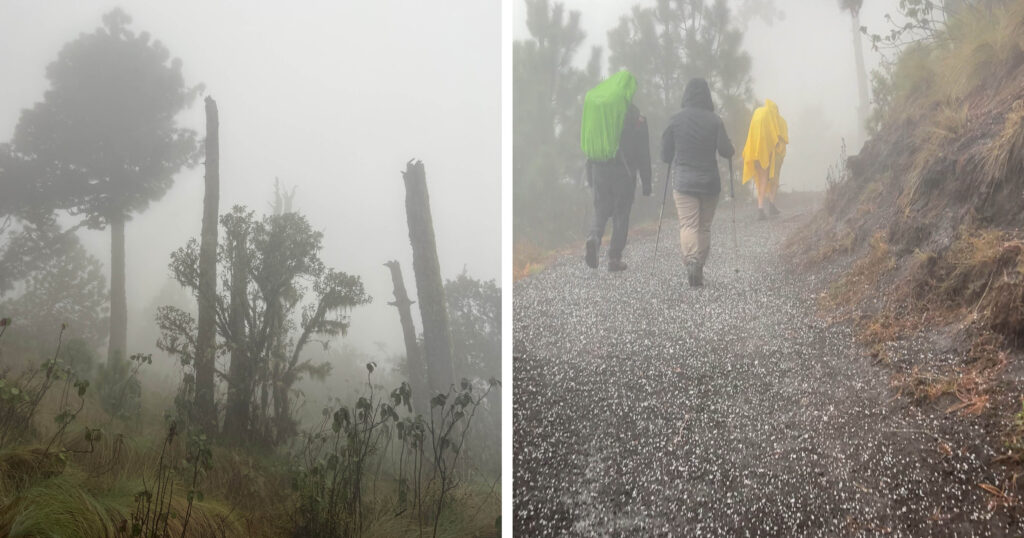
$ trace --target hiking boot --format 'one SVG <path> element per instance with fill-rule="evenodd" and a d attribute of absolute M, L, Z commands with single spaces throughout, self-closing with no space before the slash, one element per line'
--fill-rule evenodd
<path fill-rule="evenodd" d="M 598 265 L 597 253 L 598 247 L 597 243 L 591 240 L 586 241 L 585 261 L 586 265 L 593 269 L 597 269 Z"/>
<path fill-rule="evenodd" d="M 758 215 L 757 220 L 761 221 L 762 220 L 766 220 L 767 218 L 766 214 L 763 208 L 759 208 L 758 211 Z"/>
<path fill-rule="evenodd" d="M 695 264 L 694 269 L 694 277 L 695 287 L 700 287 L 704 285 L 703 274 L 703 264 Z"/>
<path fill-rule="evenodd" d="M 772 217 L 777 216 L 781 213 L 780 212 L 774 204 L 775 203 L 769 202 L 768 206 L 768 215 Z"/>
<path fill-rule="evenodd" d="M 690 287 L 698 287 L 702 285 L 702 275 L 697 263 L 693 262 L 687 262 L 685 265 L 687 276 L 687 280 Z"/>
<path fill-rule="evenodd" d="M 610 258 L 608 262 L 608 272 L 615 272 L 624 271 L 627 267 L 627 265 L 619 259 L 614 259 Z"/>

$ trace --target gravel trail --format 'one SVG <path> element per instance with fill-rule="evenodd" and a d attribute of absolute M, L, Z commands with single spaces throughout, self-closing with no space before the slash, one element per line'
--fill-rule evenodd
<path fill-rule="evenodd" d="M 1005 508 L 989 508 L 990 495 L 978 483 L 998 483 L 985 433 L 943 410 L 910 406 L 889 388 L 889 373 L 865 356 L 848 325 L 827 323 L 817 315 L 815 299 L 827 277 L 787 274 L 778 250 L 783 238 L 808 220 L 783 206 L 783 218 L 758 224 L 749 209 L 738 216 L 739 250 L 732 248 L 729 206 L 723 203 L 715 220 L 705 289 L 686 288 L 674 221 L 665 221 L 656 265 L 651 266 L 655 237 L 631 237 L 624 259 L 630 266 L 626 272 L 614 274 L 586 267 L 580 255 L 566 256 L 514 286 L 514 527 L 517 536 L 1021 536 L 1024 528 Z"/>

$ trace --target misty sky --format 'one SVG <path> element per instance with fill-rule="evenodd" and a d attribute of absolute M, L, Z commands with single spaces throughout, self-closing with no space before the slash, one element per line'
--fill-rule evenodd
<path fill-rule="evenodd" d="M 837 160 L 841 141 L 845 137 L 851 154 L 856 153 L 859 142 L 856 126 L 857 91 L 850 18 L 848 14 L 839 10 L 837 1 L 775 0 L 775 6 L 784 12 L 784 19 L 769 26 L 759 19 L 750 20 L 742 46 L 751 55 L 754 96 L 759 102 L 768 97 L 776 102 L 789 125 L 791 140 L 781 178 L 781 191 L 824 189 L 826 167 Z M 607 32 L 617 25 L 620 17 L 628 13 L 634 4 L 653 5 L 653 1 L 621 1 L 561 0 L 567 9 L 581 11 L 581 24 L 588 37 L 576 59 L 583 65 L 592 46 L 601 46 L 603 50 L 603 68 L 607 71 Z M 862 8 L 861 23 L 877 33 L 889 29 L 884 20 L 885 12 L 895 12 L 894 2 L 885 3 L 867 0 Z M 528 37 L 523 0 L 514 0 L 514 39 Z M 865 61 L 869 71 L 878 65 L 878 57 L 864 38 Z M 652 133 L 652 144 L 657 145 L 661 133 Z M 659 148 L 652 147 L 655 156 Z"/>
<path fill-rule="evenodd" d="M 186 84 L 203 83 L 220 107 L 221 214 L 235 204 L 244 204 L 262 214 L 269 210 L 275 176 L 298 189 L 294 207 L 324 234 L 323 260 L 330 266 L 361 276 L 375 303 L 353 311 L 350 341 L 367 350 L 384 341 L 389 352 L 405 354 L 397 312 L 385 303 L 392 299 L 392 285 L 383 261 L 399 259 L 411 294 L 415 292 L 401 174 L 407 160 L 417 157 L 425 163 L 443 277 L 452 279 L 465 267 L 472 277 L 496 280 L 500 275 L 500 49 L 498 1 L 448 0 L 443 3 L 391 0 L 349 2 L 213 1 L 160 1 L 0 0 L 0 74 L 0 141 L 10 139 L 21 111 L 40 101 L 47 86 L 45 69 L 65 43 L 100 26 L 102 14 L 119 5 L 133 18 L 132 30 L 149 32 L 182 61 Z M 173 189 L 127 225 L 127 263 L 130 337 L 142 322 L 131 313 L 150 305 L 169 279 L 169 252 L 199 235 L 203 193 L 202 166 L 178 175 Z M 109 267 L 109 231 L 80 233 L 89 250 Z M 204 116 L 201 97 L 182 119 L 203 136 Z"/>

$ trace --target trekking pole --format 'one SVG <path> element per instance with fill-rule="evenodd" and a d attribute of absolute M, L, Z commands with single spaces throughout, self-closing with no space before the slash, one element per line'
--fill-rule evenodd
<path fill-rule="evenodd" d="M 652 262 L 652 271 L 655 266 L 657 252 L 660 241 L 660 232 L 662 224 L 665 204 L 667 197 L 668 185 L 670 176 L 671 162 L 667 164 L 665 184 L 659 219 L 658 229 L 656 239 L 656 243 L 654 251 L 654 256 Z"/>
<path fill-rule="evenodd" d="M 730 196 L 732 199 L 732 227 L 734 243 L 734 249 L 738 249 L 738 245 L 736 227 L 736 201 L 733 184 L 733 176 L 734 176 L 732 159 L 730 156 L 729 161 Z"/>

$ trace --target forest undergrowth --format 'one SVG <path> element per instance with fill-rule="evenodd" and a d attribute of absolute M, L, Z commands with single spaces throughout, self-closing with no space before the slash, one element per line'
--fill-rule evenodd
<path fill-rule="evenodd" d="M 433 399 L 430 417 L 411 414 L 412 389 L 405 381 L 388 393 L 373 377 L 376 364 L 367 364 L 364 394 L 343 405 L 339 398 L 323 410 L 323 421 L 306 429 L 292 442 L 279 448 L 214 441 L 172 411 L 175 397 L 149 385 L 140 403 L 138 416 L 128 419 L 107 413 L 96 390 L 66 362 L 59 338 L 53 356 L 12 373 L 7 362 L 0 380 L 0 535 L 15 537 L 54 536 L 112 537 L 449 536 L 496 536 L 500 505 L 499 479 L 469 460 L 472 421 L 493 386 L 466 381 Z M 0 343 L 12 319 L 0 321 Z M 135 356 L 132 362 L 145 367 L 148 356 Z"/>

